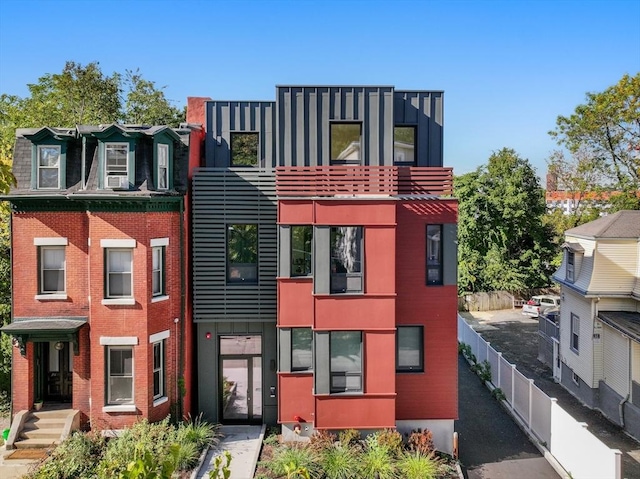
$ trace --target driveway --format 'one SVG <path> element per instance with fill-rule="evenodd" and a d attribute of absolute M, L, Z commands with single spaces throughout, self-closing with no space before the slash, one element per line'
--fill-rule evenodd
<path fill-rule="evenodd" d="M 553 380 L 552 371 L 538 360 L 538 319 L 521 315 L 520 310 L 501 310 L 480 312 L 460 313 L 486 341 L 490 342 L 493 348 L 503 353 L 503 357 L 510 362 L 517 365 L 518 370 L 527 377 L 533 379 L 536 385 L 549 396 L 557 399 L 560 406 L 578 421 L 587 423 L 589 431 L 610 448 L 622 451 L 623 473 L 626 478 L 640 478 L 640 444 L 628 435 L 618 426 L 610 422 L 599 412 L 585 407 L 565 389 Z"/>

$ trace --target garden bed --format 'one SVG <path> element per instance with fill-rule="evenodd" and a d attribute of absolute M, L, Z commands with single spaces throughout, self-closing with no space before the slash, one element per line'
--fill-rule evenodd
<path fill-rule="evenodd" d="M 363 479 L 376 477 L 380 479 L 459 479 L 459 475 L 456 461 L 450 456 L 439 453 L 433 449 L 432 435 L 430 431 L 416 431 L 404 439 L 396 430 L 384 430 L 370 435 L 363 439 L 357 430 L 345 430 L 336 435 L 324 431 L 318 432 L 309 441 L 283 442 L 277 431 L 271 430 L 265 438 L 254 479 L 292 479 L 296 478 L 325 479 Z"/>

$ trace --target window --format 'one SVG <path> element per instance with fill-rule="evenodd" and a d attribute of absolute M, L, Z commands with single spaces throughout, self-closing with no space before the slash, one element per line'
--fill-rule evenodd
<path fill-rule="evenodd" d="M 396 126 L 394 129 L 394 165 L 401 166 L 415 166 L 415 127 L 411 126 Z"/>
<path fill-rule="evenodd" d="M 65 292 L 65 246 L 39 246 L 40 260 L 40 275 L 39 294 L 45 295 L 50 294 L 59 294 Z"/>
<path fill-rule="evenodd" d="M 569 281 L 574 281 L 575 261 L 575 254 L 573 251 L 567 250 L 567 260 L 566 279 Z"/>
<path fill-rule="evenodd" d="M 571 327 L 570 346 L 573 351 L 577 353 L 579 352 L 579 340 L 580 320 L 578 316 L 571 312 Z"/>
<path fill-rule="evenodd" d="M 397 331 L 397 372 L 424 372 L 423 335 L 423 326 L 398 326 Z"/>
<path fill-rule="evenodd" d="M 363 227 L 346 226 L 348 227 L 332 227 L 330 231 L 331 255 L 331 270 L 330 293 L 350 293 L 363 291 L 362 265 L 363 235 Z"/>
<path fill-rule="evenodd" d="M 441 245 L 442 225 L 427 225 L 427 242 L 426 246 L 427 266 L 427 285 L 443 285 L 442 266 L 442 250 Z"/>
<path fill-rule="evenodd" d="M 61 146 L 38 146 L 38 162 L 37 189 L 60 189 L 60 168 L 61 164 L 60 160 L 61 154 Z"/>
<path fill-rule="evenodd" d="M 129 147 L 128 143 L 105 143 L 105 182 L 107 188 L 127 188 L 129 184 L 128 179 L 128 153 Z"/>
<path fill-rule="evenodd" d="M 252 167 L 259 166 L 258 155 L 259 135 L 256 133 L 231 133 L 231 151 L 230 155 L 231 159 L 231 166 L 250 166 Z"/>
<path fill-rule="evenodd" d="M 255 224 L 235 224 L 233 225 L 227 225 L 227 283 L 257 284 L 258 280 L 258 226 Z"/>
<path fill-rule="evenodd" d="M 330 126 L 331 160 L 331 164 L 353 164 L 360 165 L 362 158 L 361 127 L 361 123 L 332 123 Z"/>
<path fill-rule="evenodd" d="M 158 144 L 157 153 L 157 163 L 158 167 L 157 176 L 157 189 L 162 190 L 167 190 L 169 187 L 169 170 L 168 166 L 169 162 L 168 160 L 169 154 L 169 146 L 165 144 Z"/>
<path fill-rule="evenodd" d="M 106 260 L 106 298 L 125 298 L 132 297 L 132 282 L 133 278 L 132 269 L 132 249 L 118 248 L 109 248 L 105 250 Z"/>
<path fill-rule="evenodd" d="M 163 246 L 152 247 L 152 296 L 161 296 L 166 294 L 165 285 L 164 268 L 165 270 L 165 247 Z"/>
<path fill-rule="evenodd" d="M 312 371 L 312 342 L 313 334 L 311 328 L 293 328 L 291 331 L 292 340 L 291 353 L 291 371 Z"/>
<path fill-rule="evenodd" d="M 153 399 L 155 400 L 165 396 L 165 379 L 164 375 L 165 365 L 165 359 L 164 355 L 165 345 L 165 341 L 160 341 L 153 343 Z"/>
<path fill-rule="evenodd" d="M 107 372 L 108 380 L 107 403 L 110 405 L 133 404 L 133 347 L 124 346 L 112 347 L 107 347 L 108 359 L 107 357 L 108 374 Z"/>
<path fill-rule="evenodd" d="M 330 334 L 330 375 L 331 379 L 330 388 L 330 393 L 359 392 L 363 392 L 362 381 L 362 333 L 359 331 L 332 331 Z"/>
<path fill-rule="evenodd" d="M 311 251 L 313 231 L 312 226 L 291 226 L 291 276 L 306 276 L 311 275 L 311 271 L 312 265 L 311 261 L 312 257 Z"/>

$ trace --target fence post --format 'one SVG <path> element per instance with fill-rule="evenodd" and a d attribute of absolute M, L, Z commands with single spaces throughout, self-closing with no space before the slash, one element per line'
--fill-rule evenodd
<path fill-rule="evenodd" d="M 532 421 L 533 399 L 533 392 L 534 380 L 532 379 L 528 379 L 529 380 L 528 397 L 528 429 L 530 433 L 532 429 Z"/>
<path fill-rule="evenodd" d="M 501 370 L 502 354 L 501 352 L 497 352 L 498 359 L 497 362 L 497 369 L 496 373 L 497 377 L 497 381 L 498 382 L 494 383 L 497 388 L 501 388 L 501 373 L 500 375 Z"/>
<path fill-rule="evenodd" d="M 489 358 L 490 342 L 486 342 L 486 347 L 485 358 L 489 363 Z"/>
<path fill-rule="evenodd" d="M 515 399 L 515 378 L 516 366 L 515 364 L 511 364 L 511 399 L 510 406 L 512 410 L 514 409 Z"/>

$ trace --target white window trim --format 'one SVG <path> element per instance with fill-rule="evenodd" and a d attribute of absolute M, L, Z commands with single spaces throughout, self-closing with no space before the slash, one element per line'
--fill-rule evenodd
<path fill-rule="evenodd" d="M 168 246 L 169 244 L 169 239 L 170 238 L 167 237 L 163 238 L 155 238 L 150 240 L 150 246 L 153 247 L 164 246 Z"/>
<path fill-rule="evenodd" d="M 137 408 L 135 404 L 125 404 L 123 405 L 106 405 L 102 407 L 102 412 L 136 412 Z"/>
<path fill-rule="evenodd" d="M 108 251 L 104 256 L 105 263 L 104 268 L 105 293 L 108 297 L 102 299 L 101 302 L 104 305 L 135 305 L 134 284 L 134 261 L 133 248 L 135 247 L 136 241 L 132 239 L 128 240 L 101 240 L 101 246 Z M 131 254 L 131 296 L 123 296 L 111 297 L 109 294 L 109 250 L 121 249 L 130 250 Z M 103 246 L 107 244 L 116 244 L 117 246 Z M 128 245 L 126 246 L 119 246 L 120 245 Z"/>
<path fill-rule="evenodd" d="M 107 150 L 112 146 L 126 146 L 127 153 L 126 164 L 126 172 L 119 172 L 118 174 L 114 174 L 114 176 L 129 176 L 129 164 L 130 150 L 130 146 L 128 142 L 104 142 L 104 171 L 105 183 L 107 176 L 111 176 L 108 171 L 107 156 Z"/>
<path fill-rule="evenodd" d="M 33 244 L 36 246 L 68 246 L 68 238 L 64 237 L 38 237 L 33 239 Z"/>
<path fill-rule="evenodd" d="M 151 278 L 152 290 L 152 302 L 157 302 L 164 299 L 168 299 L 168 295 L 166 293 L 166 245 L 153 245 L 154 241 L 152 239 L 152 274 Z M 159 271 L 159 291 L 157 294 L 154 290 L 154 278 L 156 271 Z M 155 252 L 159 251 L 160 256 L 159 260 L 158 269 L 155 269 L 153 264 Z"/>
<path fill-rule="evenodd" d="M 38 287 L 38 292 L 35 296 L 36 300 L 67 300 L 66 283 L 67 275 L 66 252 L 66 238 L 49 238 L 56 241 L 59 244 L 51 245 L 38 245 Z M 59 290 L 48 292 L 43 291 L 44 279 L 44 267 L 43 269 L 44 251 L 47 249 L 62 250 L 64 255 L 64 261 L 62 270 L 64 275 L 64 281 L 63 290 L 59 291 Z M 61 240 L 65 240 L 63 245 Z"/>
<path fill-rule="evenodd" d="M 37 145 L 37 160 L 36 185 L 37 189 L 50 190 L 57 190 L 61 188 L 62 156 L 62 149 L 60 145 Z M 54 167 L 44 167 L 40 165 L 41 148 L 54 148 L 58 150 L 58 164 L 57 168 L 58 172 L 58 181 L 56 187 L 46 187 L 40 186 L 40 169 L 43 168 L 50 169 L 54 169 Z"/>
<path fill-rule="evenodd" d="M 156 333 L 155 333 L 149 336 L 149 342 L 150 344 L 163 340 L 168 339 L 170 336 L 170 330 L 166 330 Z"/>
<path fill-rule="evenodd" d="M 123 346 L 126 347 L 131 347 L 132 356 L 131 385 L 131 395 L 132 393 L 131 403 L 119 404 L 106 404 L 102 407 L 104 412 L 135 412 L 137 409 L 135 405 L 135 352 L 133 346 L 135 345 L 125 344 L 118 344 L 116 345 L 112 344 L 106 346 L 113 347 Z M 111 393 L 109 382 L 111 376 L 110 365 L 110 348 L 108 348 L 106 356 L 107 366 L 107 371 L 105 384 L 107 392 L 106 397 L 107 403 Z M 119 338 L 122 339 L 132 339 L 130 338 Z M 136 343 L 137 345 L 137 338 L 135 338 Z M 101 336 L 101 344 L 103 338 Z"/>
<path fill-rule="evenodd" d="M 578 315 L 571 313 L 570 316 L 570 333 L 569 342 L 570 350 L 574 352 L 575 354 L 579 354 L 580 340 L 580 319 Z M 574 336 L 577 336 L 578 347 L 575 349 L 573 342 Z M 577 323 L 577 331 L 574 325 L 574 319 Z"/>
<path fill-rule="evenodd" d="M 161 366 L 159 369 L 160 373 L 161 385 L 160 384 L 161 394 L 156 397 L 154 395 L 154 403 L 166 397 L 165 371 L 166 367 L 165 355 L 166 353 L 165 344 L 164 340 L 159 340 L 152 343 L 152 375 L 155 376 L 156 370 L 154 362 L 155 356 L 155 345 L 158 344 L 160 345 L 161 353 Z M 152 385 L 155 386 L 155 384 Z"/>
<path fill-rule="evenodd" d="M 125 298 L 104 298 L 101 300 L 101 304 L 104 305 L 135 305 L 136 303 L 135 298 L 131 298 L 127 297 Z"/>
<path fill-rule="evenodd" d="M 165 144 L 158 144 L 157 147 L 157 189 L 164 191 L 169 189 L 169 145 Z M 165 156 L 167 163 L 165 167 L 166 175 L 165 181 L 166 187 L 162 188 L 160 186 L 160 152 L 161 148 L 166 150 L 166 154 Z"/>
<path fill-rule="evenodd" d="M 101 239 L 100 244 L 101 248 L 136 248 L 136 239 Z"/>
<path fill-rule="evenodd" d="M 100 345 L 105 346 L 133 346 L 138 345 L 138 337 L 130 337 L 132 336 L 124 337 L 113 337 L 101 336 L 99 340 L 100 341 Z"/>
<path fill-rule="evenodd" d="M 34 299 L 40 301 L 52 301 L 67 300 L 69 295 L 61 293 L 59 294 L 38 294 L 34 296 Z"/>

